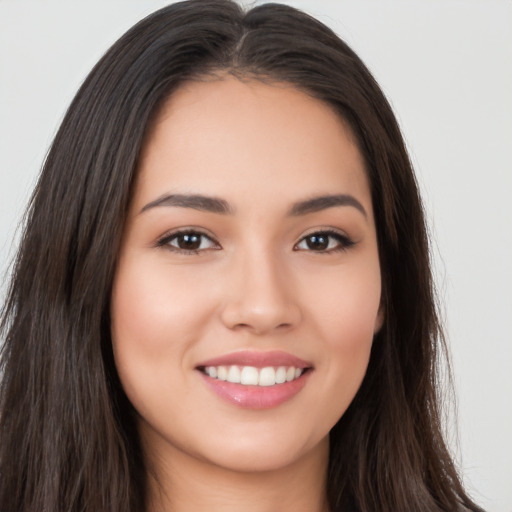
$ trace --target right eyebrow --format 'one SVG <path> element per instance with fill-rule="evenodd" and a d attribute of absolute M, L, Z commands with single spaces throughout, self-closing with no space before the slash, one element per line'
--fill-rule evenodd
<path fill-rule="evenodd" d="M 218 198 L 196 194 L 191 195 L 183 194 L 165 194 L 147 204 L 141 209 L 140 214 L 152 208 L 166 206 L 188 208 L 208 212 L 222 214 L 230 214 L 234 212 L 231 207 L 225 200 Z"/>

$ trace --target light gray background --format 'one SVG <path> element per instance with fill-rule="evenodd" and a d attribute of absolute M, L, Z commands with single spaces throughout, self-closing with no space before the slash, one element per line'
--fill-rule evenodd
<path fill-rule="evenodd" d="M 449 422 L 451 444 L 469 488 L 476 500 L 490 511 L 512 512 L 512 503 L 512 151 L 512 2 L 508 0 L 300 0 L 286 2 L 308 11 L 336 30 L 363 58 L 387 94 L 401 123 L 423 192 L 433 236 L 437 282 L 444 306 L 455 375 L 460 435 L 458 441 L 453 413 Z M 31 0 L 0 0 L 0 272 L 4 274 L 13 251 L 13 237 L 44 155 L 69 102 L 88 71 L 108 47 L 135 22 L 153 10 L 170 2 L 159 0 Z"/>

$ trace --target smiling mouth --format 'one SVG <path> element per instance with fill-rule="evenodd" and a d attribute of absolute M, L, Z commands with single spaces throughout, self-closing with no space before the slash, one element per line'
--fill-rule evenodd
<path fill-rule="evenodd" d="M 280 366 L 276 367 L 270 366 L 259 368 L 252 366 L 226 365 L 221 365 L 217 366 L 206 366 L 198 368 L 201 372 L 210 377 L 219 381 L 224 381 L 235 384 L 239 384 L 247 386 L 253 386 L 268 387 L 283 384 L 294 381 L 300 378 L 310 368 L 303 368 L 291 366 Z"/>
<path fill-rule="evenodd" d="M 314 368 L 312 363 L 284 351 L 262 351 L 247 350 L 234 352 L 200 362 L 195 368 L 203 378 L 203 380 L 209 389 L 226 401 L 238 407 L 256 410 L 271 409 L 291 400 L 305 387 Z"/>

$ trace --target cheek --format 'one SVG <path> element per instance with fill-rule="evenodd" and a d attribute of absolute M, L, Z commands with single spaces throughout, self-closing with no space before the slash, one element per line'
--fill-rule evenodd
<path fill-rule="evenodd" d="M 380 323 L 379 307 L 381 294 L 379 264 L 372 264 L 367 267 L 365 272 L 339 272 L 324 282 L 322 288 L 318 287 L 315 299 L 310 301 L 311 306 L 309 317 L 315 319 L 315 329 L 319 334 L 318 339 L 322 344 L 322 350 L 327 356 L 318 371 L 323 372 L 325 378 L 322 382 L 323 390 L 318 396 L 326 397 L 323 406 L 329 417 L 330 424 L 334 425 L 349 406 L 358 390 L 367 370 L 374 334 Z"/>
<path fill-rule="evenodd" d="M 327 274 L 323 279 L 320 286 L 313 287 L 311 283 L 306 283 L 307 288 L 316 290 L 314 298 L 310 297 L 308 302 L 311 306 L 310 317 L 316 319 L 317 327 L 324 333 L 323 337 L 332 349 L 345 350 L 356 353 L 372 342 L 374 334 L 380 326 L 381 277 L 378 259 L 363 262 L 357 268 L 352 267 L 340 272 L 337 268 L 331 275 Z"/>
<path fill-rule="evenodd" d="M 163 391 L 151 389 L 152 383 L 171 388 L 191 364 L 191 352 L 196 341 L 201 338 L 212 309 L 207 293 L 200 293 L 201 281 L 183 271 L 171 272 L 170 268 L 150 262 L 145 265 L 136 264 L 126 257 L 119 266 L 114 283 L 111 304 L 111 323 L 113 350 L 117 369 L 125 391 L 134 405 L 147 400 L 147 396 Z"/>
<path fill-rule="evenodd" d="M 113 338 L 123 345 L 135 344 L 142 351 L 153 351 L 157 356 L 161 351 L 177 350 L 191 338 L 200 335 L 197 331 L 204 327 L 204 316 L 211 308 L 208 299 L 208 294 L 201 292 L 202 281 L 184 272 L 175 272 L 150 265 L 130 265 L 129 261 L 119 267 L 114 284 L 111 307 Z"/>

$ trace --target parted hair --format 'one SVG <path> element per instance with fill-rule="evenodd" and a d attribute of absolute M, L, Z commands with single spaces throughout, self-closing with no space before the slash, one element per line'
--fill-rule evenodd
<path fill-rule="evenodd" d="M 439 360 L 446 352 L 437 312 L 429 259 L 429 241 L 416 181 L 397 122 L 383 93 L 359 57 L 325 25 L 299 10 L 279 4 L 265 4 L 246 11 L 231 0 L 189 0 L 164 7 L 136 24 L 109 49 L 85 80 L 69 108 L 51 146 L 26 213 L 22 238 L 12 269 L 12 276 L 1 319 L 0 458 L 0 511 L 9 512 L 144 512 L 146 500 L 146 470 L 133 410 L 120 385 L 113 360 L 109 311 L 111 290 L 122 233 L 144 136 L 164 101 L 187 80 L 215 79 L 216 74 L 231 74 L 238 78 L 288 83 L 327 104 L 350 126 L 363 156 L 371 190 L 382 273 L 384 324 L 374 340 L 367 374 L 352 404 L 330 433 L 330 452 L 327 493 L 332 511 L 371 512 L 480 511 L 465 492 L 444 440 L 441 422 Z"/>

